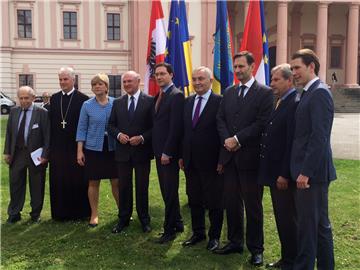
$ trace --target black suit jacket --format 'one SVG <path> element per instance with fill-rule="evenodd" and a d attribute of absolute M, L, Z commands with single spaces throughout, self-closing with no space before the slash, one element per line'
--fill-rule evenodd
<path fill-rule="evenodd" d="M 238 96 L 238 85 L 230 86 L 225 92 L 219 110 L 217 117 L 217 124 L 218 130 L 221 140 L 221 144 L 224 144 L 225 139 L 236 135 L 242 148 L 235 152 L 222 151 L 220 158 L 220 163 L 225 165 L 234 157 L 239 170 L 257 170 L 259 158 L 259 147 L 261 134 L 272 111 L 273 105 L 273 95 L 270 88 L 255 81 L 243 99 Z"/>
<path fill-rule="evenodd" d="M 331 94 L 326 85 L 317 79 L 303 95 L 299 103 L 295 116 L 295 130 L 291 156 L 291 174 L 294 181 L 301 174 L 310 177 L 310 182 L 327 182 L 336 179 L 336 172 L 333 164 L 331 147 L 330 142 L 330 138 L 334 114 L 334 106 Z"/>
<path fill-rule="evenodd" d="M 133 119 L 130 120 L 128 112 L 128 95 L 125 95 L 118 99 L 114 100 L 111 114 L 109 119 L 108 130 L 109 134 L 114 137 L 116 141 L 115 160 L 121 162 L 128 161 L 131 159 L 135 162 L 143 162 L 152 159 L 153 155 L 151 142 L 152 132 L 152 123 L 153 97 L 149 96 L 142 92 L 141 92 L 138 100 Z M 140 135 L 142 135 L 144 139 L 144 143 L 137 146 L 131 146 L 129 143 L 125 144 L 121 144 L 117 139 L 119 132 L 126 134 L 130 137 Z"/>
<path fill-rule="evenodd" d="M 42 157 L 48 159 L 49 157 L 50 135 L 50 123 L 47 111 L 44 109 L 34 105 L 33 110 L 28 129 L 27 146 L 30 153 L 41 147 L 43 148 Z M 18 131 L 19 119 L 21 112 L 21 107 L 16 107 L 11 110 L 8 120 L 6 132 L 4 149 L 4 153 L 14 157 L 15 150 Z"/>
<path fill-rule="evenodd" d="M 295 113 L 298 103 L 295 98 L 298 92 L 294 91 L 282 101 L 277 109 L 273 111 L 265 129 L 262 135 L 260 146 L 260 162 L 258 178 L 260 184 L 270 186 L 275 186 L 277 178 L 280 176 L 290 179 L 290 157 L 295 125 Z"/>
<path fill-rule="evenodd" d="M 217 131 L 216 118 L 217 113 L 221 100 L 221 96 L 211 93 L 205 106 L 195 127 L 192 127 L 192 114 L 196 95 L 190 96 L 185 100 L 184 111 L 184 131 L 182 153 L 185 169 L 189 168 L 190 164 L 197 169 L 207 171 L 216 169 L 218 163 L 220 144 L 220 138 Z"/>
<path fill-rule="evenodd" d="M 153 126 L 152 141 L 154 153 L 156 157 L 161 157 L 162 153 L 163 153 L 176 159 L 179 155 L 179 149 L 180 147 L 183 129 L 183 116 L 184 96 L 182 92 L 177 88 L 173 84 L 164 94 L 161 101 L 159 108 L 157 112 L 155 112 L 155 106 L 153 112 Z M 155 104 L 158 97 L 157 95 L 155 102 Z"/>

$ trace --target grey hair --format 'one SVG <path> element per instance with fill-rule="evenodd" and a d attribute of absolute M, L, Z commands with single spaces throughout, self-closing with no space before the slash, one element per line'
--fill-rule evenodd
<path fill-rule="evenodd" d="M 75 80 L 75 72 L 73 68 L 71 67 L 61 67 L 58 73 L 58 75 L 62 74 L 66 74 L 70 76 L 71 78 Z"/>
<path fill-rule="evenodd" d="M 211 79 L 213 78 L 213 74 L 211 70 L 212 69 L 207 68 L 209 67 L 203 66 L 202 66 L 195 68 L 193 71 L 193 73 L 198 71 L 202 71 L 206 73 L 209 76 L 207 77 Z"/>
<path fill-rule="evenodd" d="M 20 91 L 24 90 L 25 91 L 31 95 L 34 96 L 36 95 L 34 89 L 29 86 L 22 86 L 18 89 L 17 94 L 18 95 Z"/>
<path fill-rule="evenodd" d="M 275 72 L 280 71 L 281 71 L 281 75 L 285 80 L 292 79 L 293 76 L 290 65 L 286 63 L 278 65 L 273 68 L 272 68 L 271 72 L 272 76 Z"/>
<path fill-rule="evenodd" d="M 122 79 L 124 75 L 131 75 L 135 77 L 135 79 L 139 80 L 141 79 L 140 74 L 139 75 L 136 71 L 130 70 L 128 71 L 127 71 L 123 74 Z"/>

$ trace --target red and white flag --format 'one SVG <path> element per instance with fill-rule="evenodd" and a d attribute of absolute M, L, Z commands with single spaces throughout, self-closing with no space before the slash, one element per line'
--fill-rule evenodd
<path fill-rule="evenodd" d="M 153 0 L 152 3 L 150 23 L 148 39 L 148 46 L 146 64 L 146 71 L 144 85 L 144 92 L 150 95 L 155 96 L 159 92 L 159 88 L 155 82 L 154 73 L 154 68 L 157 63 L 164 62 L 165 58 L 166 40 L 166 31 L 164 17 L 162 8 L 160 0 Z"/>

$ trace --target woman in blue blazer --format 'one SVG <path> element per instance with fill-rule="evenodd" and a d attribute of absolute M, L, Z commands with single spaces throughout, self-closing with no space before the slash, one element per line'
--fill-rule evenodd
<path fill-rule="evenodd" d="M 108 136 L 107 130 L 108 122 L 111 112 L 114 98 L 108 96 L 109 80 L 107 74 L 99 73 L 93 77 L 91 81 L 92 91 L 96 96 L 83 103 L 78 124 L 76 140 L 78 144 L 77 155 L 77 161 L 80 166 L 85 166 L 85 177 L 89 180 L 88 193 L 89 202 L 91 207 L 91 216 L 89 224 L 90 227 L 96 227 L 98 223 L 98 207 L 100 179 L 111 179 L 112 192 L 118 207 L 118 197 L 119 191 L 116 167 L 114 158 L 115 142 L 111 136 Z"/>

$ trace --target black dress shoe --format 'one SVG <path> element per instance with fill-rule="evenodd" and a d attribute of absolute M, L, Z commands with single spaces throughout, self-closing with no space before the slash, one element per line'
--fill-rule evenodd
<path fill-rule="evenodd" d="M 99 225 L 96 223 L 90 223 L 89 222 L 88 227 L 93 228 L 97 227 Z"/>
<path fill-rule="evenodd" d="M 142 227 L 142 229 L 144 233 L 147 233 L 151 232 L 152 229 L 150 225 L 148 224 L 143 224 Z"/>
<path fill-rule="evenodd" d="M 204 235 L 193 234 L 190 238 L 182 243 L 182 244 L 184 247 L 187 246 L 191 246 L 196 244 L 206 239 L 206 236 Z"/>
<path fill-rule="evenodd" d="M 266 264 L 266 266 L 264 267 L 269 268 L 279 268 L 279 270 L 282 266 L 282 260 L 280 259 L 279 261 L 271 263 Z"/>
<path fill-rule="evenodd" d="M 21 220 L 21 215 L 19 214 L 15 215 L 13 215 L 8 217 L 7 222 L 9 224 L 13 224 Z"/>
<path fill-rule="evenodd" d="M 130 223 L 120 223 L 120 222 L 112 229 L 112 233 L 117 234 L 124 230 L 129 224 Z"/>
<path fill-rule="evenodd" d="M 259 266 L 263 265 L 263 254 L 261 253 L 257 253 L 259 254 L 252 254 L 252 255 L 249 261 L 250 263 L 251 264 L 255 266 Z"/>
<path fill-rule="evenodd" d="M 215 249 L 214 252 L 215 254 L 224 255 L 235 253 L 240 253 L 240 255 L 243 251 L 243 249 L 242 247 L 231 242 L 219 249 Z"/>
<path fill-rule="evenodd" d="M 176 238 L 176 234 L 175 233 L 171 234 L 167 233 L 163 233 L 160 238 L 158 238 L 155 242 L 159 244 L 163 244 L 171 241 L 175 239 Z"/>
<path fill-rule="evenodd" d="M 41 220 L 40 216 L 33 216 L 32 215 L 31 220 L 33 223 L 37 223 L 41 222 Z"/>
<path fill-rule="evenodd" d="M 206 248 L 208 249 L 206 250 L 213 251 L 219 248 L 220 244 L 218 239 L 210 239 L 208 243 Z"/>

